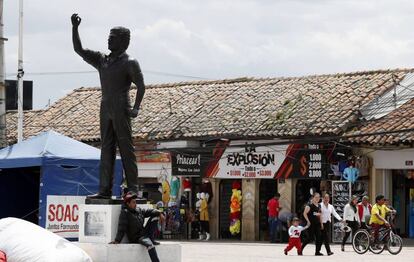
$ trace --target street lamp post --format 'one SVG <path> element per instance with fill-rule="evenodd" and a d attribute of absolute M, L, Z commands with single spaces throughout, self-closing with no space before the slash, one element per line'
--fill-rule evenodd
<path fill-rule="evenodd" d="M 18 137 L 18 142 L 21 142 L 23 139 L 23 77 L 24 73 L 23 68 L 23 0 L 19 0 L 19 38 L 18 61 L 18 71 L 17 76 L 18 98 L 18 131 L 17 129 Z"/>

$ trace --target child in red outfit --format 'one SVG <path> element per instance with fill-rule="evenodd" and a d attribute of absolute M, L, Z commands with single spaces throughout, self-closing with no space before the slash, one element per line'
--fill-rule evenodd
<path fill-rule="evenodd" d="M 304 227 L 300 226 L 299 225 L 300 220 L 296 217 L 292 219 L 292 226 L 290 227 L 288 232 L 290 237 L 289 238 L 289 242 L 287 247 L 285 249 L 283 254 L 288 255 L 288 252 L 294 247 L 296 247 L 298 254 L 298 255 L 302 255 L 302 246 L 300 236 L 302 231 L 308 228 L 309 228 L 310 224 L 308 224 Z"/>

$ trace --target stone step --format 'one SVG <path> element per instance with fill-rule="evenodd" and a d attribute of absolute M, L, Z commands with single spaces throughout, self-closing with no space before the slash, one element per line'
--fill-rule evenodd
<path fill-rule="evenodd" d="M 77 246 L 82 249 L 91 257 L 94 262 L 138 262 L 136 261 L 145 262 L 149 262 L 151 261 L 149 257 L 147 249 L 143 246 L 138 244 L 112 244 L 92 243 L 88 243 L 72 242 Z M 180 262 L 182 257 L 182 249 L 181 244 L 173 242 L 162 242 L 161 245 L 156 246 L 156 250 L 158 254 L 160 261 L 165 262 Z"/>

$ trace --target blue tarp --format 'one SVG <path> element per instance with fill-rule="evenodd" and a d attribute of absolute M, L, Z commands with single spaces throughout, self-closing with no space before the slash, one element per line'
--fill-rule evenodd
<path fill-rule="evenodd" d="M 0 168 L 11 168 L 35 166 L 41 166 L 44 159 L 53 159 L 56 161 L 61 161 L 65 160 L 71 163 L 78 163 L 78 160 L 100 160 L 100 150 L 96 148 L 83 143 L 60 134 L 54 131 L 48 131 L 42 133 L 37 136 L 30 138 L 19 143 L 0 150 Z"/>
<path fill-rule="evenodd" d="M 53 131 L 48 131 L 19 143 L 0 150 L 0 169 L 11 169 L 40 166 L 39 199 L 39 225 L 45 226 L 47 195 L 86 195 L 97 192 L 99 188 L 99 172 L 100 150 L 93 147 L 70 138 Z M 121 195 L 122 171 L 121 159 L 117 158 L 115 166 L 115 176 L 113 190 L 113 195 Z M 11 185 L 5 190 L 15 191 L 18 185 Z M 2 183 L 2 177 L 0 177 L 0 183 Z M 2 193 L 7 195 L 7 191 Z"/>

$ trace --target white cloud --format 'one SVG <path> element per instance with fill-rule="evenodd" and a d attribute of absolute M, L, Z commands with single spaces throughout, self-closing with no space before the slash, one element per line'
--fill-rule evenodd
<path fill-rule="evenodd" d="M 189 0 L 126 0 L 122 1 L 104 0 L 82 0 L 60 1 L 39 0 L 35 1 L 25 0 L 25 23 L 24 54 L 26 78 L 34 80 L 35 107 L 43 106 L 50 97 L 54 101 L 62 96 L 62 90 L 70 90 L 82 86 L 99 86 L 98 74 L 30 76 L 29 72 L 72 71 L 87 71 L 94 70 L 72 51 L 70 15 L 76 11 L 83 18 L 80 31 L 84 46 L 96 50 L 107 51 L 106 42 L 110 27 L 120 25 L 129 27 L 133 33 L 129 53 L 138 59 L 144 71 L 154 71 L 210 78 L 225 78 L 243 76 L 285 76 L 402 67 L 412 67 L 414 59 L 412 25 L 414 21 L 414 2 L 407 0 L 349 0 L 345 1 L 337 0 L 211 0 L 207 1 Z M 10 39 L 6 44 L 6 73 L 13 73 L 17 67 L 17 19 L 18 1 L 5 1 L 5 36 Z M 146 83 L 180 81 L 186 79 L 151 73 L 145 73 Z"/>

